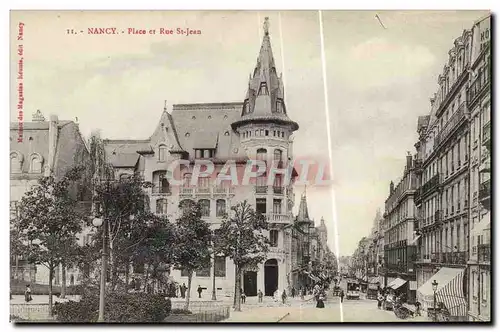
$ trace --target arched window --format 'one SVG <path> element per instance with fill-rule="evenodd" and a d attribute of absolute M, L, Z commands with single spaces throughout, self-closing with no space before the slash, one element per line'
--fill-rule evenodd
<path fill-rule="evenodd" d="M 159 151 L 158 160 L 161 161 L 165 161 L 166 159 L 167 149 L 165 145 L 160 145 L 159 147 Z"/>
<path fill-rule="evenodd" d="M 279 149 L 275 149 L 274 154 L 274 160 L 277 161 L 282 161 L 282 151 Z"/>
<path fill-rule="evenodd" d="M 11 153 L 10 154 L 10 168 L 11 173 L 20 173 L 22 172 L 22 168 L 23 158 L 22 154 L 21 154 L 17 152 L 13 152 Z"/>
<path fill-rule="evenodd" d="M 182 200 L 179 204 L 179 206 L 181 213 L 184 213 L 185 210 L 190 207 L 194 205 L 195 203 L 194 201 L 189 199 L 184 199 L 186 200 Z"/>
<path fill-rule="evenodd" d="M 226 213 L 226 201 L 223 199 L 218 199 L 216 202 L 216 215 L 217 217 L 221 217 L 225 215 Z"/>
<path fill-rule="evenodd" d="M 170 186 L 166 176 L 166 171 L 161 170 L 163 171 L 157 171 L 153 172 L 153 185 L 154 185 L 153 189 L 153 193 L 170 193 Z"/>
<path fill-rule="evenodd" d="M 257 150 L 257 160 L 266 160 L 266 157 L 267 151 L 268 150 L 261 148 Z"/>
<path fill-rule="evenodd" d="M 30 173 L 41 173 L 42 171 L 42 157 L 38 154 L 32 154 L 30 158 Z"/>
<path fill-rule="evenodd" d="M 210 215 L 210 201 L 206 199 L 202 199 L 198 201 L 201 209 L 201 213 L 202 217 L 209 217 Z"/>
<path fill-rule="evenodd" d="M 167 200 L 165 199 L 160 199 L 156 200 L 156 214 L 158 214 L 162 215 L 167 213 Z"/>
<path fill-rule="evenodd" d="M 130 176 L 129 174 L 120 174 L 119 179 L 120 181 L 124 181 L 128 179 Z"/>
<path fill-rule="evenodd" d="M 185 187 L 186 188 L 191 186 L 191 180 L 192 176 L 191 173 L 186 173 L 185 175 L 184 173 L 183 180 L 183 187 Z"/>

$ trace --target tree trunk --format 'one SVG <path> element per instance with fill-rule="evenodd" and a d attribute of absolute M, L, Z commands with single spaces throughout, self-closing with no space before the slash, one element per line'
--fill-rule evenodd
<path fill-rule="evenodd" d="M 240 294 L 241 286 L 241 270 L 239 266 L 240 265 L 236 265 L 236 274 L 235 278 L 236 290 L 236 302 L 235 311 L 241 311 L 241 292 Z"/>
<path fill-rule="evenodd" d="M 184 307 L 185 310 L 187 310 L 189 309 L 190 299 L 190 294 L 192 279 L 193 272 L 194 271 L 190 270 L 188 272 L 188 283 L 187 288 L 186 299 Z"/>
<path fill-rule="evenodd" d="M 234 291 L 233 308 L 237 307 L 236 306 L 237 298 L 237 290 L 238 286 L 236 280 L 237 272 L 238 270 L 235 263 L 235 286 Z"/>
<path fill-rule="evenodd" d="M 15 255 L 15 264 L 14 279 L 19 280 L 18 274 L 19 266 L 19 256 L 17 255 Z"/>
<path fill-rule="evenodd" d="M 60 298 L 63 299 L 65 298 L 66 294 L 66 264 L 64 260 L 63 260 L 61 264 L 62 274 L 62 278 L 61 293 Z"/>
<path fill-rule="evenodd" d="M 125 292 L 128 292 L 129 286 L 129 266 L 128 262 L 126 262 L 125 275 Z"/>
<path fill-rule="evenodd" d="M 116 283 L 116 260 L 113 249 L 113 242 L 110 238 L 109 243 L 109 260 L 108 262 L 110 271 L 111 283 L 111 290 L 115 291 Z M 111 238 L 111 235 L 109 230 L 108 236 Z"/>
<path fill-rule="evenodd" d="M 52 296 L 53 292 L 53 282 L 54 268 L 51 263 L 49 266 L 49 316 L 52 317 L 53 315 L 53 300 Z"/>

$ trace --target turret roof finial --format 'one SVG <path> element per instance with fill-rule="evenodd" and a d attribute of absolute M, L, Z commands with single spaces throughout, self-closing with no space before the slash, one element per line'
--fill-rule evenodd
<path fill-rule="evenodd" d="M 265 36 L 266 35 L 270 34 L 269 33 L 269 18 L 267 17 L 265 17 L 265 20 L 263 26 Z"/>

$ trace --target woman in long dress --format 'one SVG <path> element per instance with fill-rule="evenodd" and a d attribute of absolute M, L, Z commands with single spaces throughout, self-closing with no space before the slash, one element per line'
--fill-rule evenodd
<path fill-rule="evenodd" d="M 324 290 L 322 288 L 317 297 L 317 303 L 316 308 L 323 308 L 325 307 L 324 302 L 326 299 L 326 294 Z"/>

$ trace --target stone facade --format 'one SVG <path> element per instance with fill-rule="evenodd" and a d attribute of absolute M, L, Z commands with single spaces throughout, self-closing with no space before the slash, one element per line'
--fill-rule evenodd
<path fill-rule="evenodd" d="M 292 230 L 288 227 L 293 223 L 292 211 L 294 204 L 293 183 L 285 183 L 282 175 L 276 174 L 271 186 L 267 181 L 270 174 L 264 174 L 253 183 L 236 185 L 230 181 L 217 182 L 215 178 L 227 161 L 234 161 L 238 174 L 242 172 L 248 160 L 264 160 L 267 164 L 276 163 L 280 169 L 291 158 L 291 135 L 299 126 L 288 117 L 284 97 L 284 87 L 275 67 L 269 34 L 266 29 L 257 62 L 249 81 L 247 94 L 243 102 L 229 103 L 182 104 L 173 105 L 171 113 L 164 110 L 156 128 L 150 138 L 145 140 L 105 140 L 106 152 L 110 162 L 115 168 L 117 178 L 138 172 L 147 181 L 151 181 L 154 185 L 148 192 L 151 210 L 155 213 L 165 215 L 173 222 L 180 216 L 180 207 L 185 200 L 192 200 L 201 203 L 203 217 L 215 230 L 221 222 L 223 215 L 230 211 L 230 207 L 246 199 L 259 212 L 265 215 L 270 225 L 269 236 L 271 247 L 266 259 L 255 271 L 244 271 L 242 278 L 243 291 L 249 296 L 256 295 L 259 290 L 270 296 L 276 289 L 289 289 L 291 285 L 291 269 Z M 231 259 L 217 258 L 210 269 L 194 272 L 192 283 L 193 296 L 198 285 L 211 292 L 214 275 L 218 296 L 232 296 L 234 292 L 235 267 Z M 190 183 L 192 178 L 198 178 L 192 173 L 197 172 L 195 162 L 203 159 L 212 161 L 216 168 L 209 177 L 200 177 L 197 184 Z M 167 171 L 170 165 L 179 161 L 186 162 L 177 175 L 180 186 L 167 181 Z M 187 277 L 181 271 L 172 270 L 171 275 L 179 284 L 187 283 Z"/>
<path fill-rule="evenodd" d="M 468 259 L 468 285 L 469 289 L 468 310 L 469 319 L 473 321 L 491 321 L 491 315 L 491 212 L 491 94 L 491 57 L 490 34 L 490 16 L 476 23 L 472 29 L 473 41 L 471 68 L 472 75 L 467 93 L 467 104 L 470 114 L 471 151 L 470 156 L 470 191 L 469 195 L 470 209 L 470 235 Z"/>
<path fill-rule="evenodd" d="M 11 219 L 16 218 L 17 214 L 17 205 L 26 192 L 42 177 L 52 175 L 58 178 L 64 175 L 66 171 L 75 166 L 83 163 L 88 154 L 84 140 L 80 133 L 78 124 L 72 121 L 59 120 L 57 116 L 51 116 L 47 122 L 39 110 L 34 114 L 32 122 L 24 122 L 23 127 L 23 142 L 18 142 L 18 124 L 14 122 L 10 126 L 10 203 Z M 12 276 L 17 279 L 44 284 L 49 283 L 48 270 L 44 265 L 30 265 L 21 257 L 13 257 L 11 265 Z M 78 283 L 78 271 L 70 268 L 67 273 L 67 283 Z M 56 268 L 54 284 L 60 286 L 62 269 Z M 75 188 L 74 195 L 78 194 Z M 84 240 L 81 235 L 82 245 Z"/>

